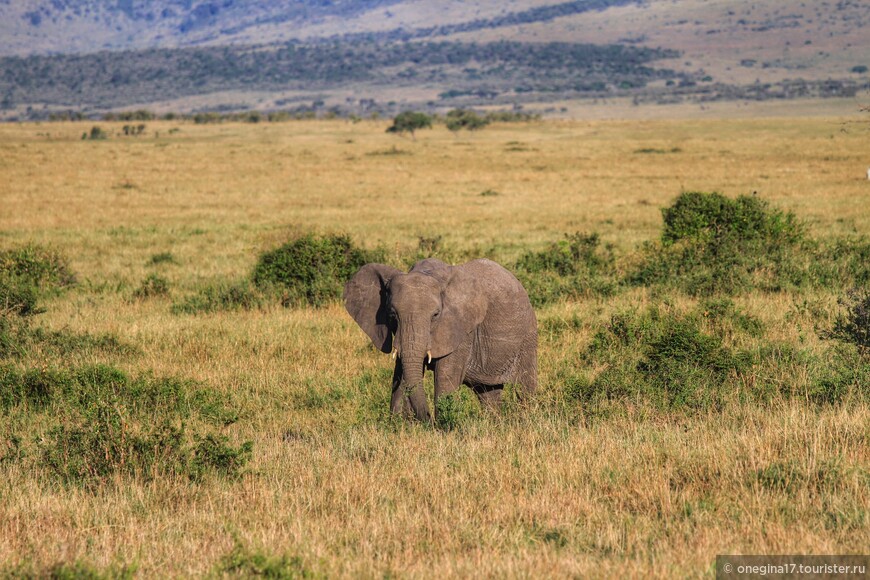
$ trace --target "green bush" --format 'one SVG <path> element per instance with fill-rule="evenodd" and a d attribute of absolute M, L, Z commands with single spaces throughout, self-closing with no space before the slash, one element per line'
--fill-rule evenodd
<path fill-rule="evenodd" d="M 839 301 L 840 306 L 845 310 L 838 315 L 835 325 L 833 335 L 837 338 L 854 344 L 866 352 L 870 353 L 870 288 L 859 289 L 855 288 L 847 296 Z"/>
<path fill-rule="evenodd" d="M 0 274 L 25 280 L 41 288 L 57 288 L 69 286 L 75 283 L 75 276 L 70 269 L 66 257 L 54 250 L 35 245 L 26 245 L 21 247 L 0 251 Z"/>
<path fill-rule="evenodd" d="M 99 126 L 93 126 L 91 129 L 89 134 L 83 134 L 83 139 L 98 140 L 104 140 L 108 138 L 108 134 Z"/>
<path fill-rule="evenodd" d="M 141 299 L 156 297 L 164 297 L 169 295 L 169 282 L 164 278 L 155 274 L 150 274 L 145 278 L 137 289 L 133 293 L 134 298 Z"/>
<path fill-rule="evenodd" d="M 867 400 L 870 393 L 863 385 L 870 384 L 870 360 L 860 356 L 854 345 L 831 349 L 821 354 L 765 340 L 763 325 L 753 317 L 741 312 L 729 299 L 701 301 L 693 310 L 683 313 L 670 313 L 658 307 L 616 313 L 597 333 L 577 361 L 569 361 L 558 373 L 556 398 L 569 405 L 579 405 L 590 415 L 605 415 L 629 406 L 657 411 L 702 412 L 721 409 L 728 403 L 763 404 L 782 399 L 797 398 L 816 404 L 835 404 L 856 398 Z"/>
<path fill-rule="evenodd" d="M 161 474 L 170 474 L 198 481 L 212 473 L 221 476 L 236 476 L 250 457 L 252 447 L 249 442 L 233 448 L 225 438 L 210 431 L 206 425 L 222 426 L 237 421 L 238 413 L 229 404 L 229 399 L 191 381 L 145 376 L 133 379 L 113 367 L 100 365 L 69 369 L 37 369 L 21 370 L 9 365 L 0 367 L 0 415 L 14 416 L 20 419 L 39 416 L 37 423 L 44 426 L 44 432 L 35 438 L 37 455 L 49 473 L 62 483 L 92 488 L 109 482 L 119 476 L 150 480 Z"/>
<path fill-rule="evenodd" d="M 662 238 L 663 244 L 668 245 L 684 239 L 699 239 L 722 242 L 730 238 L 741 240 L 764 239 L 793 243 L 801 240 L 803 236 L 802 230 L 794 215 L 770 208 L 766 202 L 754 196 L 740 196 L 733 200 L 717 193 L 688 192 L 681 194 L 671 207 L 663 209 L 664 227 Z"/>
<path fill-rule="evenodd" d="M 542 251 L 525 253 L 516 264 L 517 276 L 524 285 L 533 304 L 538 306 L 564 298 L 575 298 L 592 294 L 611 295 L 617 287 L 614 281 L 615 260 L 611 246 L 602 247 L 597 233 L 587 234 L 566 234 L 565 239 L 551 244 Z"/>
<path fill-rule="evenodd" d="M 416 130 L 432 127 L 432 117 L 422 112 L 407 111 L 401 113 L 394 118 L 393 123 L 386 131 L 392 133 L 402 134 L 406 132 L 410 133 L 413 139 Z"/>
<path fill-rule="evenodd" d="M 10 315 L 26 316 L 40 312 L 37 303 L 40 296 L 72 285 L 76 281 L 65 257 L 57 251 L 30 244 L 0 251 L 0 316 Z"/>
<path fill-rule="evenodd" d="M 611 323 L 595 336 L 587 354 L 587 360 L 607 363 L 606 369 L 592 382 L 583 398 L 590 402 L 619 399 L 644 401 L 660 409 L 701 409 L 716 408 L 722 399 L 722 387 L 730 373 L 745 369 L 747 361 L 744 356 L 724 346 L 721 337 L 702 331 L 699 317 L 662 314 L 658 309 L 652 308 L 645 313 L 625 313 L 612 316 Z"/>
<path fill-rule="evenodd" d="M 450 131 L 455 132 L 463 129 L 472 131 L 481 129 L 490 123 L 488 118 L 479 116 L 475 111 L 466 109 L 453 109 L 448 112 L 446 116 L 446 126 Z"/>
<path fill-rule="evenodd" d="M 0 273 L 0 322 L 8 316 L 18 316 L 25 317 L 42 312 L 38 304 L 39 291 L 37 287 L 25 279 Z"/>
<path fill-rule="evenodd" d="M 280 292 L 285 305 L 305 303 L 318 306 L 340 298 L 345 283 L 360 267 L 370 262 L 383 261 L 383 252 L 370 252 L 354 246 L 348 235 L 317 236 L 308 234 L 261 255 L 253 271 L 251 278 L 256 287 L 265 292 Z"/>
<path fill-rule="evenodd" d="M 253 443 L 249 441 L 243 443 L 237 448 L 232 446 L 226 436 L 218 436 L 211 434 L 195 437 L 196 443 L 192 450 L 188 471 L 190 477 L 195 480 L 203 480 L 210 472 L 226 477 L 238 477 L 252 455 Z"/>
<path fill-rule="evenodd" d="M 664 227 L 660 242 L 647 244 L 642 250 L 640 263 L 628 277 L 628 283 L 636 285 L 671 285 L 693 295 L 731 294 L 755 288 L 772 291 L 807 285 L 812 282 L 805 258 L 812 251 L 804 236 L 803 229 L 793 214 L 771 209 L 766 202 L 753 196 L 741 196 L 733 200 L 717 193 L 683 193 L 671 207 L 663 209 Z"/>
<path fill-rule="evenodd" d="M 175 264 L 179 264 L 171 252 L 161 252 L 152 255 L 148 262 L 148 265 Z"/>
<path fill-rule="evenodd" d="M 184 429 L 165 423 L 158 427 L 138 429 L 130 425 L 119 411 L 106 405 L 101 405 L 86 418 L 63 423 L 52 428 L 40 443 L 42 464 L 63 483 L 91 487 L 109 482 L 114 475 L 123 475 L 140 478 L 149 481 L 161 475 L 181 475 L 187 463 L 187 451 L 184 445 Z"/>

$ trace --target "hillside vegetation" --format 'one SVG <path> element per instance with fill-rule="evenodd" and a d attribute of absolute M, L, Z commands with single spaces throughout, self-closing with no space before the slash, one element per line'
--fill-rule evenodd
<path fill-rule="evenodd" d="M 189 112 L 306 109 L 317 113 L 350 115 L 393 114 L 411 108 L 435 111 L 457 107 L 534 106 L 537 111 L 559 116 L 619 99 L 635 107 L 684 104 L 702 109 L 712 103 L 728 102 L 751 108 L 764 101 L 780 101 L 863 98 L 870 78 L 868 15 L 863 3 L 811 1 L 792 8 L 771 0 L 748 2 L 589 0 L 519 0 L 507 6 L 493 1 L 428 3 L 415 0 L 360 2 L 272 2 L 253 5 L 230 0 L 97 3 L 84 0 L 66 1 L 28 0 L 0 6 L 0 119 L 45 119 L 52 113 L 69 110 L 92 117 L 111 109 L 147 106 L 160 111 Z"/>
<path fill-rule="evenodd" d="M 695 576 L 710 573 L 717 553 L 860 553 L 868 543 L 870 384 L 870 216 L 866 211 L 866 132 L 838 119 L 755 121 L 492 123 L 479 132 L 451 132 L 441 124 L 408 138 L 385 132 L 388 122 L 307 121 L 207 124 L 148 120 L 134 136 L 118 123 L 25 123 L 0 125 L 0 163 L 6 168 L 0 217 L 0 577 L 263 575 L 275 577 L 396 576 Z M 433 427 L 389 416 L 391 360 L 374 349 L 338 301 L 344 279 L 362 263 L 373 260 L 404 268 L 429 255 L 452 263 L 488 256 L 515 271 L 531 293 L 539 324 L 540 392 L 527 404 L 508 397 L 500 414 L 485 413 L 467 388 L 441 401 Z"/>

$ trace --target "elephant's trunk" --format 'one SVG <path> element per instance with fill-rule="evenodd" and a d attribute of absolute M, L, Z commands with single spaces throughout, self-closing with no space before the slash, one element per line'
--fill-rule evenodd
<path fill-rule="evenodd" d="M 428 353 L 429 329 L 416 327 L 411 319 L 404 324 L 400 324 L 399 341 L 399 354 L 402 364 L 402 374 L 400 387 L 408 398 L 411 406 L 417 418 L 422 421 L 430 421 L 431 418 L 423 385 L 424 366 Z"/>

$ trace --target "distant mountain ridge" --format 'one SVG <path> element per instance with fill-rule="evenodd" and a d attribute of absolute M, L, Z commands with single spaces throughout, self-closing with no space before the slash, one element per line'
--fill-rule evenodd
<path fill-rule="evenodd" d="M 870 2 L 859 0 L 802 0 L 799 4 L 775 0 L 274 0 L 265 3 L 239 0 L 0 0 L 0 119 L 43 118 L 68 109 L 89 115 L 136 106 L 175 112 L 290 109 L 312 114 L 389 114 L 406 108 L 497 107 L 542 104 L 538 110 L 553 111 L 557 102 L 621 99 L 634 105 L 741 101 L 745 103 L 772 100 L 870 96 Z"/>
<path fill-rule="evenodd" d="M 246 2 L 242 0 L 119 0 L 112 2 L 93 0 L 0 0 L 0 55 L 89 53 L 101 50 L 119 50 L 285 41 L 297 39 L 312 40 L 345 36 L 347 29 L 358 35 L 388 35 L 394 38 L 424 37 L 550 20 L 559 17 L 631 3 L 639 0 L 580 0 L 544 3 L 533 0 L 523 0 L 501 3 L 489 1 L 467 2 L 464 10 L 444 10 L 432 9 L 437 3 L 402 0 L 275 0 L 268 2 Z M 434 12 L 418 22 L 414 16 Z M 404 11 L 393 13 L 389 8 L 402 6 Z"/>

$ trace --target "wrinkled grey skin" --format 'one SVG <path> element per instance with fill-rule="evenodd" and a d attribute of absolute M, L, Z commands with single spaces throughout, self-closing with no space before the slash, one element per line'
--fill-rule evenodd
<path fill-rule="evenodd" d="M 533 393 L 537 387 L 537 327 L 535 314 L 525 290 L 515 276 L 495 262 L 483 259 L 452 267 L 435 258 L 417 262 L 408 274 L 383 264 L 368 264 L 359 270 L 345 286 L 344 297 L 348 312 L 382 352 L 397 354 L 392 386 L 391 411 L 425 421 L 432 420 L 423 388 L 423 377 L 426 367 L 434 371 L 436 399 L 455 390 L 463 384 L 472 388 L 484 406 L 498 408 L 505 383 L 519 385 L 521 395 Z"/>

